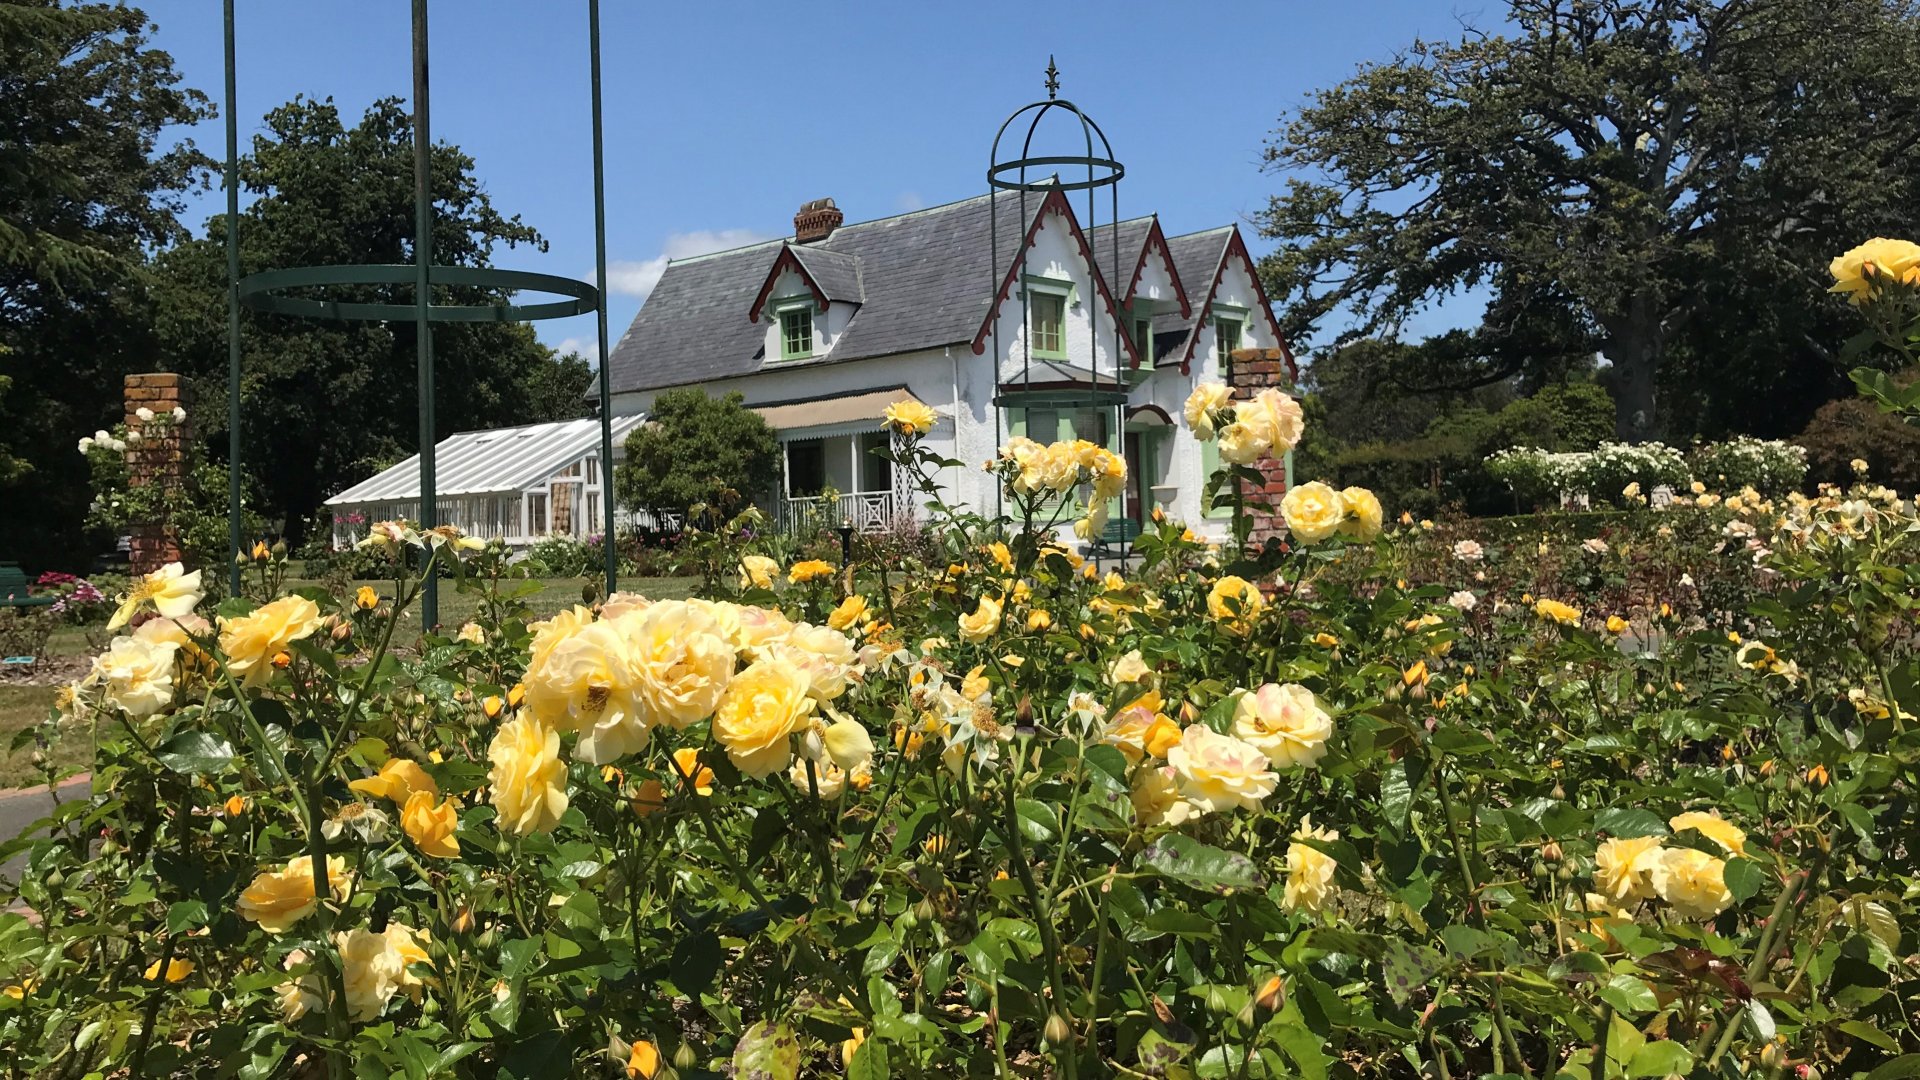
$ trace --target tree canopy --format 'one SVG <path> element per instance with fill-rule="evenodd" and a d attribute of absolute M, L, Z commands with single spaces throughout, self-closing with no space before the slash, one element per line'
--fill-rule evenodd
<path fill-rule="evenodd" d="M 64 4 L 53 0 L 0 0 L 0 504 L 33 511 L 0 516 L 0 557 L 36 565 L 65 564 L 87 553 L 81 529 L 89 496 L 86 467 L 74 440 L 119 419 L 122 376 L 156 364 L 151 332 L 154 286 L 147 257 L 184 236 L 176 218 L 183 194 L 202 180 L 209 161 L 189 140 L 167 141 L 163 133 L 213 115 L 203 94 L 181 87 L 170 55 L 149 46 L 147 17 L 137 8 L 105 3 Z"/>
<path fill-rule="evenodd" d="M 737 391 L 713 398 L 697 387 L 664 391 L 655 399 L 647 422 L 627 436 L 624 461 L 617 474 L 616 493 L 622 504 L 639 509 L 685 515 L 693 506 L 706 505 L 724 513 L 769 491 L 781 476 L 779 446 L 772 430 L 760 415 L 745 407 Z"/>
<path fill-rule="evenodd" d="M 247 312 L 243 322 L 243 455 L 263 487 L 266 515 L 285 519 L 289 540 L 298 544 L 324 498 L 418 448 L 415 335 L 411 324 L 337 323 Z M 254 199 L 240 214 L 241 273 L 303 265 L 409 263 L 414 259 L 412 135 L 409 115 L 400 99 L 376 100 L 357 124 L 348 128 L 330 100 L 297 99 L 271 111 L 240 165 L 241 182 Z M 438 437 L 463 430 L 583 416 L 589 368 L 578 356 L 557 359 L 525 323 L 436 323 L 434 333 Z M 181 370 L 194 376 L 201 401 L 224 402 L 227 370 L 225 214 L 210 219 L 206 235 L 162 254 L 158 269 L 172 286 L 158 329 L 166 353 Z M 440 142 L 430 156 L 434 202 L 433 261 L 438 265 L 487 266 L 499 245 L 545 247 L 536 229 L 496 208 L 475 174 L 475 161 L 456 146 Z M 412 303 L 408 285 L 328 289 L 329 298 Z M 435 287 L 435 303 L 494 303 L 506 299 L 484 289 Z M 225 410 L 203 408 L 204 432 L 223 439 Z"/>
<path fill-rule="evenodd" d="M 1908 226 L 1920 195 L 1907 164 L 1920 132 L 1920 21 L 1910 0 L 1508 0 L 1506 25 L 1446 42 L 1418 41 L 1390 62 L 1365 66 L 1285 119 L 1268 148 L 1267 167 L 1293 175 L 1259 218 L 1263 233 L 1283 244 L 1261 267 L 1293 337 L 1308 336 L 1341 311 L 1359 316 L 1343 340 L 1390 331 L 1411 313 L 1467 288 L 1492 294 L 1483 323 L 1435 376 L 1463 385 L 1500 380 L 1589 342 L 1611 361 L 1618 436 L 1644 440 L 1667 426 L 1657 396 L 1676 359 L 1688 377 L 1684 405 L 1738 413 L 1727 394 L 1778 395 L 1780 385 L 1837 389 L 1821 327 L 1839 308 L 1821 296 L 1826 259 L 1863 237 Z M 1822 398 L 1815 396 L 1776 423 L 1791 431 Z M 1715 379 L 1724 364 L 1738 377 Z"/>

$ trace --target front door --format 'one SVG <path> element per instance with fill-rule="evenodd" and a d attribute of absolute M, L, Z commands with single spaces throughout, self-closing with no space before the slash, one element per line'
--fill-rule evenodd
<path fill-rule="evenodd" d="M 1143 496 L 1148 482 L 1145 457 L 1140 432 L 1126 432 L 1124 439 L 1124 457 L 1130 482 L 1126 485 L 1122 516 L 1137 522 L 1144 522 L 1144 509 L 1148 502 Z"/>

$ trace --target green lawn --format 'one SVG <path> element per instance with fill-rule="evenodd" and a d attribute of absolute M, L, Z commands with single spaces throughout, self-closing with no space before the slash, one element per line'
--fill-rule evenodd
<path fill-rule="evenodd" d="M 7 752 L 15 733 L 35 726 L 45 719 L 54 701 L 56 687 L 0 685 L 0 788 L 24 787 L 39 784 L 42 777 L 30 762 L 31 748 L 24 748 L 16 754 Z M 85 765 L 92 757 L 92 743 L 77 732 L 68 732 L 48 751 L 57 766 Z"/>

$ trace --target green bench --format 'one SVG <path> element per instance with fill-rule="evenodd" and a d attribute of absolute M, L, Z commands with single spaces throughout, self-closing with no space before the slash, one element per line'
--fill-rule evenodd
<path fill-rule="evenodd" d="M 51 596 L 29 596 L 30 580 L 16 562 L 0 562 L 0 608 L 22 608 L 52 605 L 56 599 Z"/>
<path fill-rule="evenodd" d="M 1109 520 L 1103 528 L 1100 535 L 1089 542 L 1086 554 L 1094 558 L 1109 558 L 1118 555 L 1117 547 L 1129 545 L 1141 534 L 1141 527 L 1138 521 L 1128 518 L 1114 518 Z"/>

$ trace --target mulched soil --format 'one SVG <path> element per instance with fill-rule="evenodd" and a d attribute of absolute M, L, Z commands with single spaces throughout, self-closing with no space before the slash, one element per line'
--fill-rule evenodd
<path fill-rule="evenodd" d="M 86 674 L 91 664 L 90 658 L 82 656 L 43 657 L 27 664 L 0 664 L 0 685 L 37 686 L 55 686 L 71 684 Z"/>

